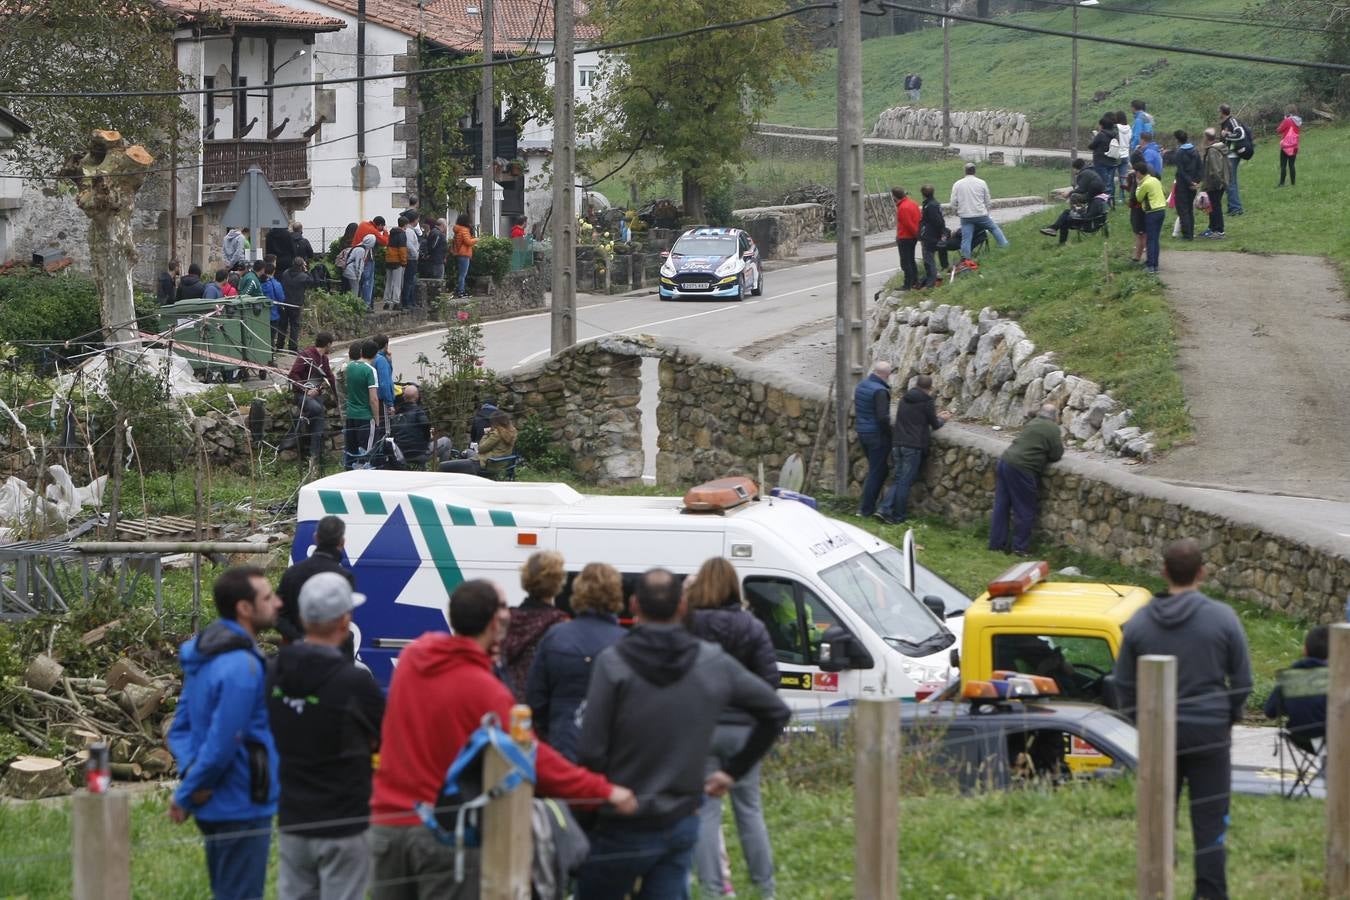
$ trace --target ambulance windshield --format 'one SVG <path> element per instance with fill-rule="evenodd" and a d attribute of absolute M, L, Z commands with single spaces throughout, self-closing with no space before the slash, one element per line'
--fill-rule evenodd
<path fill-rule="evenodd" d="M 940 620 L 906 588 L 900 580 L 868 553 L 861 553 L 820 573 L 823 580 L 840 597 L 876 632 L 908 656 L 925 656 L 939 651 L 954 643 L 955 638 Z"/>

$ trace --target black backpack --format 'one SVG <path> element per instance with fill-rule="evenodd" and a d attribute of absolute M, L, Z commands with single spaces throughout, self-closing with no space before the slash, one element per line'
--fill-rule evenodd
<path fill-rule="evenodd" d="M 1253 157 L 1255 146 L 1251 134 L 1250 128 L 1244 128 L 1244 137 L 1236 152 L 1239 158 L 1243 160 L 1249 160 Z"/>

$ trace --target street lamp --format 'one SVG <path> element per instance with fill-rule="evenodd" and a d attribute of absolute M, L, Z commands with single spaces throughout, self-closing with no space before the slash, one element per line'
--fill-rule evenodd
<path fill-rule="evenodd" d="M 294 51 L 288 58 L 273 69 L 272 76 L 272 80 L 275 81 L 276 74 L 280 72 L 285 66 L 299 59 L 305 55 L 307 51 L 302 48 Z"/>
<path fill-rule="evenodd" d="M 1078 116 L 1078 16 L 1080 6 L 1097 6 L 1100 0 L 1079 0 L 1072 8 L 1072 26 L 1073 36 L 1072 40 L 1071 85 L 1071 159 L 1075 161 L 1078 157 L 1079 139 Z"/>

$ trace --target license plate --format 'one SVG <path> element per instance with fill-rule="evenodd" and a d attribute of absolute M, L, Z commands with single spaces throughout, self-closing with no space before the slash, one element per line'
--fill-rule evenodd
<path fill-rule="evenodd" d="M 690 283 L 685 283 L 682 287 L 687 290 L 705 290 L 710 288 L 710 283 L 706 282 L 694 282 Z"/>

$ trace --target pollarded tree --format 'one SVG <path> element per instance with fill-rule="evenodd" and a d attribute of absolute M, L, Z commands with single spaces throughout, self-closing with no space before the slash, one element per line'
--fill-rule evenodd
<path fill-rule="evenodd" d="M 791 17 L 761 24 L 738 27 L 607 52 L 600 68 L 600 83 L 595 99 L 578 114 L 579 130 L 594 135 L 599 153 L 630 153 L 636 145 L 653 151 L 660 157 L 660 173 L 680 176 L 686 217 L 703 219 L 705 195 L 725 184 L 747 158 L 745 142 L 762 112 L 774 97 L 776 86 L 788 80 L 802 81 L 811 69 L 812 57 L 799 25 Z M 586 21 L 597 27 L 605 43 L 683 31 L 694 24 L 728 22 L 780 13 L 789 7 L 781 0 L 688 0 L 678 3 L 652 3 L 647 0 L 601 0 L 592 6 Z"/>

